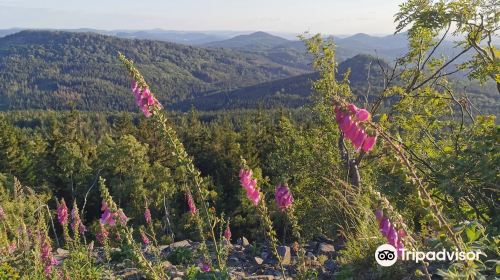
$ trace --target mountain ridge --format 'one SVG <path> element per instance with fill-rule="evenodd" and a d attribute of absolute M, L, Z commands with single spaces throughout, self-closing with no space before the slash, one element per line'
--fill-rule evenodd
<path fill-rule="evenodd" d="M 260 55 L 243 53 L 231 50 L 212 50 L 159 41 L 126 39 L 91 33 L 76 33 L 60 31 L 23 31 L 0 39 L 0 81 L 0 109 L 44 108 L 54 109 L 71 108 L 71 103 L 75 103 L 77 108 L 86 110 L 91 108 L 129 110 L 134 109 L 133 100 L 129 98 L 128 77 L 116 57 L 117 53 L 121 52 L 133 59 L 143 72 L 161 101 L 168 103 L 188 98 L 200 93 L 212 90 L 231 89 L 302 74 L 308 71 L 276 63 Z"/>

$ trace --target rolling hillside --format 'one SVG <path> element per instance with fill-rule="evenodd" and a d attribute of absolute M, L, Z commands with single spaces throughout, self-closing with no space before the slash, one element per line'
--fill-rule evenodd
<path fill-rule="evenodd" d="M 211 42 L 202 45 L 205 47 L 210 47 L 214 48 L 218 47 L 223 48 L 244 49 L 246 50 L 253 49 L 251 50 L 267 49 L 287 44 L 292 41 L 264 32 L 256 32 L 246 35 L 240 35 L 226 40 Z"/>
<path fill-rule="evenodd" d="M 122 52 L 135 61 L 143 72 L 162 103 L 166 104 L 187 99 L 208 91 L 228 90 L 307 73 L 306 70 L 274 62 L 263 56 L 253 53 L 245 53 L 229 50 L 212 50 L 156 41 L 123 39 L 91 33 L 75 33 L 55 31 L 25 31 L 0 38 L 0 104 L 0 109 L 23 109 L 27 108 L 54 109 L 63 109 L 73 107 L 85 110 L 134 110 L 133 100 L 129 95 L 127 75 L 117 59 L 117 53 Z"/>
<path fill-rule="evenodd" d="M 318 77 L 317 73 L 309 73 L 301 75 L 227 91 L 216 92 L 179 102 L 171 105 L 169 109 L 186 111 L 192 108 L 202 111 L 212 111 L 245 108 L 277 108 L 282 107 L 297 108 L 311 103 L 312 81 Z M 379 64 L 386 70 L 390 67 L 386 61 L 378 59 L 373 56 L 360 54 L 339 63 L 337 79 L 341 79 L 346 72 L 350 69 L 349 82 L 350 86 L 359 103 L 363 104 L 367 98 L 369 102 L 373 101 L 383 89 L 383 73 Z M 475 106 L 475 114 L 479 111 L 484 114 L 492 114 L 499 115 L 500 101 L 494 83 L 490 82 L 482 86 L 475 82 L 471 82 L 463 78 L 452 78 L 456 93 L 460 95 L 467 91 L 468 96 Z M 368 90 L 368 79 L 370 83 L 370 90 Z M 390 103 L 391 99 L 386 101 Z"/>
<path fill-rule="evenodd" d="M 289 107 L 294 108 L 302 106 L 309 103 L 312 90 L 312 81 L 318 77 L 317 73 L 306 74 L 274 81 L 267 82 L 257 85 L 245 87 L 230 91 L 224 91 L 213 93 L 174 104 L 170 108 L 185 111 L 193 107 L 199 110 L 208 111 L 213 111 L 225 109 L 246 108 L 255 108 L 259 107 L 264 108 Z M 382 86 L 382 73 L 378 65 L 374 63 L 377 59 L 375 57 L 367 55 L 358 55 L 354 57 L 346 60 L 339 65 L 339 69 L 338 78 L 341 79 L 344 73 L 350 68 L 352 72 L 349 80 L 355 94 L 362 95 L 366 92 L 366 88 L 368 76 L 368 69 L 372 63 L 373 65 L 370 70 L 370 81 L 374 92 Z M 388 64 L 381 60 L 381 64 L 386 68 Z"/>
<path fill-rule="evenodd" d="M 64 109 L 75 108 L 83 110 L 136 110 L 129 89 L 127 75 L 117 59 L 117 53 L 122 52 L 135 61 L 166 108 L 177 110 L 188 110 L 193 106 L 201 110 L 216 110 L 242 108 L 254 108 L 299 107 L 310 102 L 311 81 L 316 76 L 310 69 L 310 58 L 299 48 L 304 48 L 302 42 L 274 38 L 261 33 L 253 35 L 267 37 L 263 42 L 269 49 L 259 51 L 225 48 L 201 48 L 157 41 L 124 39 L 92 33 L 51 31 L 23 31 L 0 39 L 0 110 L 15 109 Z M 339 76 L 351 67 L 350 83 L 355 94 L 362 96 L 367 92 L 367 76 L 370 63 L 370 79 L 372 94 L 382 86 L 382 75 L 372 56 L 357 55 L 339 64 Z M 500 102 L 492 86 L 481 87 L 459 77 L 454 84 L 461 92 L 465 88 L 477 106 L 487 113 L 497 113 Z M 359 45 L 376 44 L 375 42 L 360 43 L 371 39 L 366 35 L 358 35 L 353 38 L 348 37 L 342 40 L 359 40 Z M 343 49 L 338 45 L 338 53 Z M 286 45 L 278 45 L 285 41 Z"/>

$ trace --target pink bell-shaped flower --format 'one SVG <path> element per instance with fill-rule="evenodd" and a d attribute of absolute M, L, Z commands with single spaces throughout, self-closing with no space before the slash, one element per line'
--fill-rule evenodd
<path fill-rule="evenodd" d="M 229 223 L 228 223 L 226 228 L 224 232 L 224 238 L 228 241 L 232 240 L 231 239 L 232 234 L 229 226 Z"/>
<path fill-rule="evenodd" d="M 149 209 L 150 208 L 146 208 L 144 213 L 144 217 L 147 224 L 150 224 L 152 221 L 151 213 Z"/>
<path fill-rule="evenodd" d="M 397 231 L 392 225 L 388 233 L 387 237 L 388 243 L 396 247 L 397 246 L 398 236 Z"/>
<path fill-rule="evenodd" d="M 254 206 L 257 206 L 260 200 L 260 192 L 256 189 L 247 192 L 247 196 L 249 200 L 253 203 Z"/>
<path fill-rule="evenodd" d="M 370 113 L 365 109 L 359 109 L 356 113 L 356 119 L 361 122 L 363 122 L 369 119 L 370 117 Z"/>
<path fill-rule="evenodd" d="M 354 104 L 350 103 L 347 107 L 349 111 L 353 114 L 356 114 L 359 109 Z"/>
<path fill-rule="evenodd" d="M 380 223 L 379 226 L 380 232 L 386 237 L 387 237 L 391 228 L 391 223 L 389 219 L 387 218 L 383 218 Z"/>
<path fill-rule="evenodd" d="M 198 264 L 198 265 L 201 271 L 205 273 L 210 272 L 211 270 L 210 266 L 207 262 L 203 261 Z"/>
<path fill-rule="evenodd" d="M 354 124 L 352 121 L 352 120 L 351 116 L 348 115 L 343 118 L 339 126 L 339 127 L 343 133 L 344 132 L 348 131 L 350 127 Z"/>
<path fill-rule="evenodd" d="M 283 211 L 287 209 L 287 208 L 291 206 L 294 200 L 291 192 L 289 188 L 285 185 L 280 184 L 276 187 L 275 194 L 275 199 L 278 206 L 281 211 Z"/>
<path fill-rule="evenodd" d="M 375 136 L 367 136 L 365 140 L 362 145 L 362 147 L 363 151 L 368 152 L 372 150 L 376 142 L 377 138 L 376 134 Z"/>
<path fill-rule="evenodd" d="M 350 140 L 353 141 L 357 135 L 359 130 L 358 126 L 355 124 L 353 124 L 345 133 L 345 137 Z"/>
<path fill-rule="evenodd" d="M 197 209 L 193 198 L 191 192 L 187 192 L 186 196 L 189 209 L 190 213 L 193 215 L 195 215 L 198 211 Z"/>
<path fill-rule="evenodd" d="M 141 230 L 140 232 L 141 238 L 142 241 L 144 245 L 149 245 L 150 243 L 150 241 L 147 235 Z"/>
<path fill-rule="evenodd" d="M 254 206 L 257 206 L 260 200 L 260 193 L 258 189 L 257 188 L 257 180 L 252 178 L 252 171 L 250 170 L 246 170 L 242 168 L 239 173 L 240 177 L 240 182 L 242 186 L 246 191 L 247 198 L 252 202 Z"/>
<path fill-rule="evenodd" d="M 64 200 L 63 199 L 57 209 L 57 214 L 59 223 L 62 225 L 67 225 L 68 223 L 68 209 Z"/>
<path fill-rule="evenodd" d="M 116 213 L 117 218 L 118 216 L 119 221 L 122 226 L 125 226 L 129 219 L 125 214 L 122 209 L 119 209 Z"/>
<path fill-rule="evenodd" d="M 353 141 L 353 145 L 359 150 L 361 147 L 366 137 L 366 134 L 364 130 L 362 128 L 358 133 Z"/>

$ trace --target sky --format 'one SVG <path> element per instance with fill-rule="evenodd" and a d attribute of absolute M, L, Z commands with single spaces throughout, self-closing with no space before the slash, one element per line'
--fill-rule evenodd
<path fill-rule="evenodd" d="M 392 19 L 402 0 L 240 0 L 84 0 L 0 0 L 0 30 L 14 27 L 27 28 L 55 28 L 59 29 L 90 28 L 110 30 L 115 29 L 150 29 L 159 28 L 167 30 L 200 31 L 216 30 L 285 32 L 294 33 L 301 33 L 305 32 L 329 34 L 347 34 L 364 33 L 377 35 L 393 33 L 395 25 Z"/>

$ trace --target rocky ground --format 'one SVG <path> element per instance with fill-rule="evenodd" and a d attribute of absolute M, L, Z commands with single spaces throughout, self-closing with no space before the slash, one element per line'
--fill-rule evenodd
<path fill-rule="evenodd" d="M 244 237 L 239 239 L 235 244 L 228 244 L 229 248 L 229 254 L 227 260 L 227 264 L 232 279 L 251 279 L 255 280 L 282 279 L 277 260 L 270 252 L 270 248 L 262 244 L 250 244 L 248 240 Z M 306 254 L 305 260 L 307 266 L 318 270 L 320 279 L 332 279 L 336 266 L 334 259 L 336 255 L 336 247 L 333 241 L 324 237 L 320 237 L 315 240 L 310 242 L 304 247 Z M 191 251 L 195 251 L 199 243 L 188 240 L 182 240 L 166 246 L 160 246 L 166 269 L 169 275 L 176 280 L 181 280 L 185 275 L 187 267 L 182 265 L 174 265 L 167 260 L 168 256 L 178 248 L 185 248 Z M 131 266 L 126 260 L 118 262 L 112 262 L 108 265 L 113 273 L 112 279 L 143 279 L 142 273 Z M 290 279 L 294 279 L 296 272 L 296 266 L 298 259 L 293 246 L 279 246 L 279 252 Z M 55 256 L 62 262 L 68 254 L 67 250 L 61 249 L 57 249 Z M 99 259 L 102 254 L 102 249 L 96 248 L 96 254 Z M 119 249 L 113 249 L 114 251 L 119 252 Z"/>

